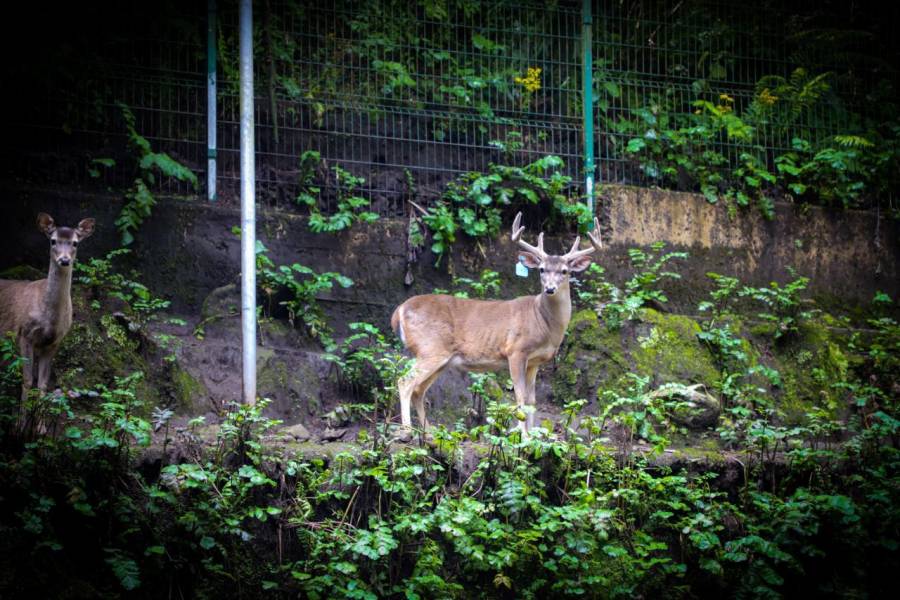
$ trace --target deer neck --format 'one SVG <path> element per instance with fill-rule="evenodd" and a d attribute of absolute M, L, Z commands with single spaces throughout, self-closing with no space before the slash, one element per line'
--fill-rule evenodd
<path fill-rule="evenodd" d="M 51 260 L 44 299 L 45 317 L 53 324 L 57 324 L 71 318 L 71 298 L 70 293 L 73 267 L 62 268 L 55 261 Z"/>
<path fill-rule="evenodd" d="M 542 293 L 537 296 L 538 310 L 543 319 L 546 321 L 550 329 L 562 336 L 566 329 L 571 318 L 571 306 L 570 289 L 567 281 L 552 295 Z"/>

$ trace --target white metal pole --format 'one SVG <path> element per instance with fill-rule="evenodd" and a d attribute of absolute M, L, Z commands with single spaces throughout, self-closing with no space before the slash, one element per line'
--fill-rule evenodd
<path fill-rule="evenodd" d="M 256 275 L 255 252 L 256 241 L 255 228 L 255 164 L 253 54 L 252 0 L 241 0 L 240 7 L 240 99 L 241 173 L 241 239 L 242 313 L 243 403 L 254 403 L 256 399 Z"/>
<path fill-rule="evenodd" d="M 217 67 L 216 0 L 208 0 L 207 55 L 207 87 L 208 163 L 208 180 L 207 189 L 209 201 L 216 201 L 216 186 L 217 168 L 216 159 L 217 139 L 216 132 L 217 122 L 216 71 Z"/>

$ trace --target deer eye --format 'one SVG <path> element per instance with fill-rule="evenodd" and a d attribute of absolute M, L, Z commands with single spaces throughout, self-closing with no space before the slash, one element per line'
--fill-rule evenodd
<path fill-rule="evenodd" d="M 77 247 L 78 245 L 78 241 L 73 241 L 73 247 Z"/>
<path fill-rule="evenodd" d="M 540 267 L 539 270 L 540 273 L 544 273 L 545 271 L 544 267 Z"/>
<path fill-rule="evenodd" d="M 57 240 L 52 238 L 50 242 L 52 246 L 55 246 L 57 244 Z"/>
<path fill-rule="evenodd" d="M 564 274 L 564 275 L 568 273 L 568 270 L 565 268 L 562 269 L 562 274 Z"/>

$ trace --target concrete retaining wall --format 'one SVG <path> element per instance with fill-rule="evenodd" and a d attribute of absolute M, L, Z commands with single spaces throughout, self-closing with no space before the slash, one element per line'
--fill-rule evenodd
<path fill-rule="evenodd" d="M 683 279 L 665 285 L 672 309 L 692 314 L 711 286 L 705 274 L 710 271 L 737 276 L 747 282 L 759 285 L 791 279 L 789 267 L 812 279 L 809 291 L 827 304 L 868 303 L 877 289 L 899 296 L 897 224 L 863 211 L 831 211 L 778 204 L 776 220 L 767 221 L 755 214 L 741 213 L 732 220 L 723 206 L 712 205 L 699 195 L 637 188 L 606 187 L 601 205 L 604 237 L 607 249 L 598 260 L 617 284 L 632 276 L 626 249 L 661 241 L 691 254 L 692 260 L 675 266 Z M 363 319 L 386 326 L 393 307 L 410 295 L 450 286 L 449 270 L 468 277 L 486 267 L 499 271 L 506 282 L 505 297 L 537 292 L 536 276 L 523 279 L 513 276 L 516 252 L 506 233 L 497 241 L 459 243 L 452 256 L 436 269 L 433 257 L 427 249 L 412 267 L 413 285 L 403 285 L 406 272 L 406 220 L 383 220 L 336 235 L 310 233 L 302 216 L 260 209 L 258 236 L 271 250 L 270 255 L 277 264 L 299 262 L 319 270 L 339 271 L 356 281 L 351 289 L 334 291 L 325 301 L 330 313 L 340 323 Z M 239 271 L 239 240 L 230 230 L 239 223 L 239 211 L 198 201 L 161 200 L 137 236 L 134 264 L 153 291 L 171 298 L 176 312 L 196 312 L 210 291 L 237 279 Z M 80 258 L 100 256 L 119 244 L 114 222 L 120 207 L 120 198 L 12 188 L 4 191 L 7 210 L 0 226 L 0 269 L 25 263 L 44 269 L 49 256 L 46 241 L 33 224 L 38 211 L 50 212 L 59 224 L 73 224 L 86 215 L 98 218 L 97 234 L 80 249 Z M 549 238 L 545 245 L 550 251 L 567 249 L 572 239 Z M 533 239 L 537 223 L 526 223 Z"/>

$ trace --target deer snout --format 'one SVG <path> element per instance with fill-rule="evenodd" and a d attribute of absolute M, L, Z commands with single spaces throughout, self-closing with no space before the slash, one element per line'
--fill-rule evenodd
<path fill-rule="evenodd" d="M 556 292 L 557 288 L 556 286 L 545 286 L 545 291 L 548 295 L 552 295 Z"/>
<path fill-rule="evenodd" d="M 64 256 L 59 256 L 57 259 L 58 264 L 62 267 L 67 267 L 71 265 L 72 261 L 72 260 L 70 256 L 62 255 Z"/>

